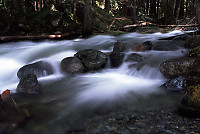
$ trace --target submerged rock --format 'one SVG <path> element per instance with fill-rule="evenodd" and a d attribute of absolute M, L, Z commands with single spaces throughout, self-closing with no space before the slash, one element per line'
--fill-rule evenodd
<path fill-rule="evenodd" d="M 124 57 L 125 55 L 123 53 L 117 52 L 113 52 L 109 55 L 111 64 L 112 67 L 118 67 L 123 63 Z"/>
<path fill-rule="evenodd" d="M 116 42 L 114 45 L 113 52 L 125 52 L 127 49 L 125 45 L 121 42 Z"/>
<path fill-rule="evenodd" d="M 138 52 L 142 52 L 146 51 L 146 49 L 144 45 L 142 44 L 140 44 L 135 46 L 131 49 L 134 51 Z"/>
<path fill-rule="evenodd" d="M 64 59 L 61 61 L 61 66 L 62 70 L 68 73 L 79 73 L 83 71 L 84 70 L 84 66 L 79 58 L 73 57 L 68 57 Z"/>
<path fill-rule="evenodd" d="M 193 117 L 200 117 L 200 86 L 192 86 L 188 88 L 187 91 L 186 95 L 185 95 L 181 101 L 181 103 L 179 107 L 179 110 L 181 114 L 186 116 Z"/>
<path fill-rule="evenodd" d="M 138 62 L 136 63 L 141 62 L 144 60 L 143 56 L 140 55 L 135 53 L 131 53 L 130 56 L 129 54 L 125 60 L 125 62 Z"/>
<path fill-rule="evenodd" d="M 153 46 L 152 42 L 148 41 L 144 42 L 143 44 L 145 48 L 145 50 L 151 50 Z"/>
<path fill-rule="evenodd" d="M 162 85 L 166 90 L 173 91 L 182 90 L 186 89 L 186 81 L 185 77 L 181 76 L 178 77 L 170 79 L 165 83 Z"/>
<path fill-rule="evenodd" d="M 27 74 L 29 75 L 22 76 L 20 80 L 18 86 L 17 84 L 17 89 L 16 89 L 18 93 L 31 94 L 39 94 L 41 92 L 40 88 L 40 84 L 38 82 L 36 75 L 32 74 Z"/>
<path fill-rule="evenodd" d="M 85 50 L 81 50 L 77 52 L 74 56 L 80 59 L 82 62 L 84 66 L 86 71 L 96 70 L 102 68 L 104 68 L 107 62 L 107 58 L 106 54 L 105 54 L 102 52 L 97 50 L 91 49 L 83 49 Z"/>
<path fill-rule="evenodd" d="M 164 44 L 157 44 L 159 45 L 154 45 L 153 50 L 164 51 L 171 51 L 179 49 L 179 46 L 174 44 L 168 44 L 162 45 Z"/>
<path fill-rule="evenodd" d="M 17 73 L 18 78 L 21 79 L 22 76 L 26 76 L 28 74 L 33 74 L 37 76 L 37 77 L 46 76 L 54 73 L 54 72 L 53 68 L 51 64 L 45 61 L 40 61 L 30 64 L 26 65 L 19 69 L 19 71 Z"/>
<path fill-rule="evenodd" d="M 175 78 L 173 77 L 183 76 L 188 73 L 189 69 L 189 67 L 193 64 L 194 60 L 193 58 L 183 57 L 181 58 L 175 59 L 171 59 L 164 62 L 160 64 L 160 72 L 167 78 Z"/>

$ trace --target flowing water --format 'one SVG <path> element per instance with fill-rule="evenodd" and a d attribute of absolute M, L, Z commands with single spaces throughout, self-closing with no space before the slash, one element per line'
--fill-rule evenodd
<path fill-rule="evenodd" d="M 48 76 L 37 78 L 42 85 L 42 95 L 31 97 L 19 97 L 17 101 L 21 102 L 25 101 L 32 104 L 31 113 L 36 113 L 34 120 L 28 123 L 26 129 L 35 132 L 54 133 L 53 129 L 48 130 L 47 128 L 53 126 L 58 131 L 61 126 L 66 126 L 72 123 L 71 127 L 78 122 L 81 124 L 80 120 L 85 123 L 84 119 L 91 117 L 100 111 L 112 111 L 118 109 L 132 106 L 135 108 L 143 108 L 153 104 L 163 105 L 168 99 L 160 87 L 166 80 L 159 71 L 159 66 L 164 60 L 183 56 L 183 51 L 187 51 L 183 47 L 184 41 L 176 40 L 158 40 L 160 39 L 184 33 L 180 31 L 174 31 L 172 32 L 163 34 L 159 33 L 149 34 L 130 33 L 118 36 L 103 35 L 99 35 L 86 39 L 81 39 L 57 41 L 43 41 L 39 42 L 25 41 L 5 43 L 0 45 L 0 92 L 2 93 L 5 89 L 9 89 L 14 93 L 19 80 L 17 77 L 17 71 L 23 66 L 27 64 L 42 60 L 46 61 L 52 64 L 54 68 L 54 74 Z M 134 52 L 144 56 L 144 61 L 131 68 L 128 66 L 132 63 L 125 62 L 118 68 L 111 68 L 109 62 L 108 62 L 105 69 L 95 72 L 72 75 L 64 74 L 60 69 L 60 63 L 63 58 L 73 56 L 78 50 L 85 49 L 96 49 L 105 52 L 112 52 L 113 46 L 118 41 L 123 42 L 128 48 L 132 48 L 134 45 L 141 44 L 146 41 L 151 41 L 155 45 L 168 46 L 171 50 L 167 51 L 151 50 L 152 51 L 141 52 L 127 51 L 126 55 Z M 42 123 L 37 124 L 38 121 Z"/>

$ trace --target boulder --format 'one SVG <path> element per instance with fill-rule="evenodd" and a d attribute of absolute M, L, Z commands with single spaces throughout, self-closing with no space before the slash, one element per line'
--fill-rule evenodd
<path fill-rule="evenodd" d="M 73 57 L 68 57 L 64 59 L 61 61 L 61 66 L 62 70 L 68 73 L 79 73 L 83 71 L 84 69 L 84 65 L 83 65 L 81 60 L 79 58 Z"/>
<path fill-rule="evenodd" d="M 125 45 L 121 42 L 116 42 L 114 45 L 113 52 L 125 52 L 127 49 Z"/>
<path fill-rule="evenodd" d="M 53 68 L 51 64 L 45 61 L 40 61 L 30 64 L 26 65 L 19 69 L 19 72 L 18 70 L 17 75 L 19 79 L 23 76 L 26 76 L 28 74 L 33 74 L 37 76 L 37 77 L 46 76 L 54 73 L 54 72 Z"/>
<path fill-rule="evenodd" d="M 80 59 L 82 62 L 85 68 L 85 71 L 97 70 L 98 69 L 105 67 L 105 66 L 107 62 L 107 58 L 106 54 L 105 54 L 102 52 L 97 50 L 91 49 L 85 49 L 78 51 L 74 56 Z"/>
<path fill-rule="evenodd" d="M 172 78 L 180 76 L 183 76 L 188 73 L 189 67 L 193 64 L 194 60 L 195 59 L 187 57 L 184 57 L 176 59 L 171 59 L 166 61 L 162 63 L 161 63 L 159 68 L 161 73 L 167 78 Z"/>
<path fill-rule="evenodd" d="M 131 53 L 130 56 L 129 54 L 125 60 L 125 62 L 138 62 L 136 63 L 141 62 L 144 60 L 143 56 L 140 55 L 135 53 Z"/>
<path fill-rule="evenodd" d="M 200 46 L 200 35 L 195 35 L 197 36 L 193 36 L 185 41 L 184 47 L 191 49 L 194 48 L 198 46 Z"/>
<path fill-rule="evenodd" d="M 142 44 L 140 44 L 135 46 L 131 49 L 134 51 L 138 52 L 142 52 L 146 51 L 146 49 L 144 45 Z"/>
<path fill-rule="evenodd" d="M 199 77 L 200 71 L 200 56 L 196 57 L 196 58 L 193 63 L 189 68 L 189 70 L 186 76 L 186 82 L 188 86 L 196 86 L 200 84 L 200 75 Z"/>
<path fill-rule="evenodd" d="M 186 95 L 183 97 L 179 106 L 179 112 L 183 115 L 191 117 L 200 117 L 200 86 L 192 86 L 188 88 L 187 91 Z"/>
<path fill-rule="evenodd" d="M 196 57 L 200 56 L 200 46 L 199 46 L 197 47 L 196 47 L 190 50 L 188 54 L 186 54 L 190 57 Z"/>
<path fill-rule="evenodd" d="M 113 52 L 109 55 L 111 64 L 112 67 L 119 67 L 123 62 L 124 56 L 126 56 L 122 53 L 118 52 Z"/>
<path fill-rule="evenodd" d="M 186 89 L 186 81 L 185 77 L 181 76 L 174 78 L 168 80 L 167 82 L 162 85 L 166 90 L 171 91 L 177 91 Z"/>
<path fill-rule="evenodd" d="M 145 50 L 151 50 L 153 45 L 152 42 L 148 41 L 144 42 L 143 44 L 145 48 Z"/>
<path fill-rule="evenodd" d="M 22 76 L 20 80 L 18 85 L 17 86 L 17 93 L 32 94 L 39 94 L 41 92 L 40 88 L 40 84 L 38 82 L 36 75 L 32 74 L 30 74 Z"/>

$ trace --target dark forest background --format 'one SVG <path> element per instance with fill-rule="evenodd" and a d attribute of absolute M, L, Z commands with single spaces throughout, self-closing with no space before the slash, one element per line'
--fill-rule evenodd
<path fill-rule="evenodd" d="M 0 36 L 23 35 L 31 35 L 54 34 L 77 33 L 82 33 L 83 36 L 88 36 L 94 33 L 102 33 L 110 31 L 124 30 L 124 26 L 136 24 L 141 24 L 145 22 L 145 24 L 150 26 L 151 24 L 164 25 L 184 25 L 197 24 L 200 20 L 199 16 L 200 8 L 200 0 L 98 0 L 100 1 L 92 0 L 0 0 Z"/>

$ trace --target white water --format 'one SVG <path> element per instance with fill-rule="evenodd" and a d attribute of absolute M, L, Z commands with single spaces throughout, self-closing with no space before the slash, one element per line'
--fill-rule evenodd
<path fill-rule="evenodd" d="M 47 61 L 53 65 L 55 70 L 54 74 L 43 78 L 39 78 L 39 82 L 52 81 L 60 78 L 67 77 L 61 73 L 60 67 L 60 63 L 62 59 L 66 57 L 73 56 L 78 50 L 82 49 L 86 49 L 90 48 L 99 50 L 104 52 L 108 52 L 112 51 L 113 46 L 115 42 L 120 41 L 124 42 L 130 48 L 136 44 L 139 44 L 149 40 L 153 42 L 153 44 L 162 44 L 171 43 L 177 45 L 178 42 L 166 41 L 158 41 L 158 39 L 172 36 L 178 34 L 184 33 L 180 31 L 172 31 L 174 32 L 163 34 L 159 33 L 151 34 L 147 34 L 131 33 L 119 36 L 112 36 L 100 35 L 92 37 L 88 39 L 65 40 L 63 41 L 46 41 L 38 42 L 24 41 L 13 43 L 6 43 L 0 45 L 0 93 L 9 88 L 13 92 L 15 92 L 19 80 L 16 75 L 18 70 L 24 65 L 35 62 L 36 61 L 43 60 Z M 129 63 L 125 63 L 117 69 L 112 69 L 108 67 L 100 72 L 93 73 L 89 73 L 77 75 L 73 77 L 79 83 L 77 89 L 72 89 L 76 92 L 73 99 L 77 104 L 89 102 L 90 101 L 98 103 L 100 102 L 111 101 L 121 98 L 126 98 L 127 95 L 131 94 L 135 94 L 145 96 L 151 93 L 155 93 L 160 91 L 159 86 L 166 80 L 160 73 L 158 69 L 160 63 L 168 59 L 184 55 L 180 52 L 185 50 L 180 47 L 179 49 L 172 51 L 158 51 L 136 52 L 144 56 L 145 60 L 134 68 L 128 68 Z M 67 89 L 66 85 L 63 85 L 63 88 Z M 134 52 L 128 51 L 127 54 Z"/>

